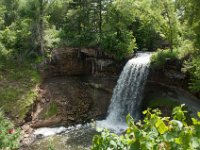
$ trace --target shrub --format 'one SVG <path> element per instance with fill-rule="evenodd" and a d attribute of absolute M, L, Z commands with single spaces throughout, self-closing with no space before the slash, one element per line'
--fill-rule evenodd
<path fill-rule="evenodd" d="M 199 137 L 200 133 L 200 120 L 198 119 L 192 118 L 192 124 L 188 125 L 185 120 L 187 119 L 185 116 L 186 111 L 184 111 L 183 107 L 184 105 L 174 108 L 172 113 L 172 117 L 161 117 L 161 112 L 157 109 L 154 110 L 148 109 L 143 112 L 145 116 L 144 120 L 139 122 L 135 123 L 133 118 L 128 114 L 127 119 L 128 128 L 123 135 L 117 135 L 107 130 L 103 130 L 100 135 L 95 135 L 93 138 L 92 150 L 106 150 L 110 149 L 110 150 L 114 149 L 123 150 L 140 150 L 138 149 L 147 150 L 154 150 L 152 149 L 160 150 L 164 150 L 168 149 L 172 150 L 185 149 L 183 150 L 190 149 L 194 150 L 200 148 L 200 141 Z M 198 113 L 198 117 L 200 117 L 200 113 Z"/>
<path fill-rule="evenodd" d="M 0 79 L 1 83 L 0 90 L 0 103 L 4 112 L 9 113 L 9 117 L 15 118 L 16 116 L 20 117 L 13 121 L 16 121 L 18 122 L 22 121 L 26 114 L 30 109 L 37 96 L 37 85 L 41 82 L 41 78 L 33 63 L 28 61 L 22 61 L 21 63 L 15 60 L 9 59 L 6 56 L 6 60 L 4 60 L 0 59 Z"/>
<path fill-rule="evenodd" d="M 192 91 L 197 92 L 199 92 L 200 90 L 200 56 L 196 55 L 198 56 L 193 56 L 191 60 L 185 61 L 183 71 L 188 71 L 190 73 L 191 77 L 191 83 L 190 81 L 189 87 Z"/>
<path fill-rule="evenodd" d="M 44 39 L 45 41 L 45 45 L 47 49 L 51 49 L 56 47 L 60 41 L 60 40 L 59 36 L 60 32 L 58 29 L 57 31 L 54 25 L 53 27 L 46 30 L 45 31 L 45 35 Z"/>
<path fill-rule="evenodd" d="M 8 27 L 4 30 L 0 31 L 0 40 L 4 46 L 8 49 L 12 49 L 16 43 L 16 33 L 12 28 L 12 26 Z"/>
<path fill-rule="evenodd" d="M 49 118 L 58 113 L 58 107 L 54 101 L 50 103 L 45 113 L 45 118 Z"/>
<path fill-rule="evenodd" d="M 14 130 L 13 124 L 8 120 L 6 119 L 5 118 L 2 112 L 0 112 L 0 149 L 14 149 L 18 148 L 19 144 L 19 132 L 18 130 Z"/>
<path fill-rule="evenodd" d="M 158 49 L 158 51 L 152 55 L 151 60 L 151 65 L 156 68 L 163 68 L 161 67 L 165 66 L 166 62 L 167 59 L 174 60 L 178 58 L 178 52 L 176 51 L 171 52 L 171 51 L 167 49 L 167 50 Z"/>
<path fill-rule="evenodd" d="M 187 59 L 187 57 L 188 57 L 193 54 L 194 54 L 196 50 L 195 49 L 192 42 L 188 40 L 184 40 L 186 41 L 183 41 L 181 45 L 178 49 L 178 55 L 179 59 Z"/>
<path fill-rule="evenodd" d="M 122 31 L 121 34 L 121 38 L 118 37 L 117 32 L 109 33 L 107 33 L 103 36 L 102 41 L 102 46 L 105 51 L 109 53 L 114 54 L 117 59 L 124 59 L 122 58 L 126 57 L 132 53 L 136 47 L 136 42 L 134 37 L 131 32 L 126 31 Z"/>

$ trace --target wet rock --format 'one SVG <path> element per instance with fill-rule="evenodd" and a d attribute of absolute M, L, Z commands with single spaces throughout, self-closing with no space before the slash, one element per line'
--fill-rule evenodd
<path fill-rule="evenodd" d="M 74 121 L 76 119 L 70 116 L 67 116 L 67 119 L 71 121 Z"/>
<path fill-rule="evenodd" d="M 179 80 L 183 80 L 185 78 L 185 74 L 182 73 L 177 71 L 171 70 L 169 70 L 165 72 L 165 76 L 169 78 Z"/>
<path fill-rule="evenodd" d="M 96 50 L 92 49 L 89 49 L 83 48 L 79 51 L 82 53 L 88 56 L 92 57 L 96 57 L 97 55 Z"/>
<path fill-rule="evenodd" d="M 26 124 L 21 127 L 21 128 L 24 132 L 29 131 L 30 127 L 30 125 Z"/>
<path fill-rule="evenodd" d="M 43 103 L 46 103 L 46 99 L 42 98 L 44 99 L 41 99 L 42 104 Z"/>
<path fill-rule="evenodd" d="M 23 137 L 25 138 L 27 138 L 31 135 L 27 134 L 24 134 Z"/>

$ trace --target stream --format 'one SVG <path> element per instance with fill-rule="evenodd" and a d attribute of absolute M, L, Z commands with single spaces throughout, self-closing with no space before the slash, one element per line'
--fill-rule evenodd
<path fill-rule="evenodd" d="M 25 147 L 20 150 L 48 150 L 51 148 L 50 147 L 54 149 L 52 150 L 87 150 L 91 149 L 92 139 L 95 134 L 97 134 L 96 130 L 95 129 L 92 124 L 87 124 L 83 125 L 78 125 L 66 128 L 65 127 L 49 128 L 42 128 L 35 130 L 34 135 L 36 139 L 29 147 Z"/>

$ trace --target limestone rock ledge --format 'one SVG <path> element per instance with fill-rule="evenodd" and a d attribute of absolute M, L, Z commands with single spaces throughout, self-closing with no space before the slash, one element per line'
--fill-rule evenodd
<path fill-rule="evenodd" d="M 102 54 L 101 55 L 97 53 L 98 51 L 94 49 L 88 49 L 84 48 L 80 49 L 76 48 L 58 48 L 60 49 L 56 49 L 52 50 L 50 57 L 48 61 L 46 61 L 46 64 L 41 66 L 40 70 L 42 70 L 42 73 L 44 77 L 55 76 L 62 76 L 69 75 L 67 76 L 80 75 L 105 75 L 110 74 L 114 75 L 119 74 L 124 65 L 121 60 L 120 62 L 114 59 L 113 56 Z"/>

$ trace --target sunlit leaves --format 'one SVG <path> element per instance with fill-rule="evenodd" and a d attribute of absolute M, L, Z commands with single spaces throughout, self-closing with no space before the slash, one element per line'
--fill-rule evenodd
<path fill-rule="evenodd" d="M 175 150 L 182 149 L 195 150 L 199 148 L 200 144 L 199 133 L 200 135 L 200 121 L 193 118 L 193 124 L 188 126 L 185 122 L 181 122 L 186 119 L 185 116 L 186 111 L 184 111 L 184 105 L 181 106 L 174 108 L 173 113 L 174 120 L 171 120 L 167 117 L 162 118 L 159 110 L 154 110 L 148 109 L 142 113 L 146 115 L 146 116 L 142 122 L 135 123 L 132 117 L 129 114 L 126 119 L 128 126 L 126 132 L 120 136 L 109 132 L 108 130 L 104 130 L 100 135 L 96 135 L 93 139 L 93 143 L 92 150 L 116 149 L 135 150 L 140 150 L 138 149 L 147 150 L 154 150 L 152 149 L 161 150 Z M 200 115 L 200 113 L 197 114 Z"/>
<path fill-rule="evenodd" d="M 10 150 L 15 149 L 19 147 L 19 131 L 15 131 L 13 128 L 13 127 L 12 123 L 5 118 L 0 109 L 0 149 L 3 150 L 9 149 Z"/>

